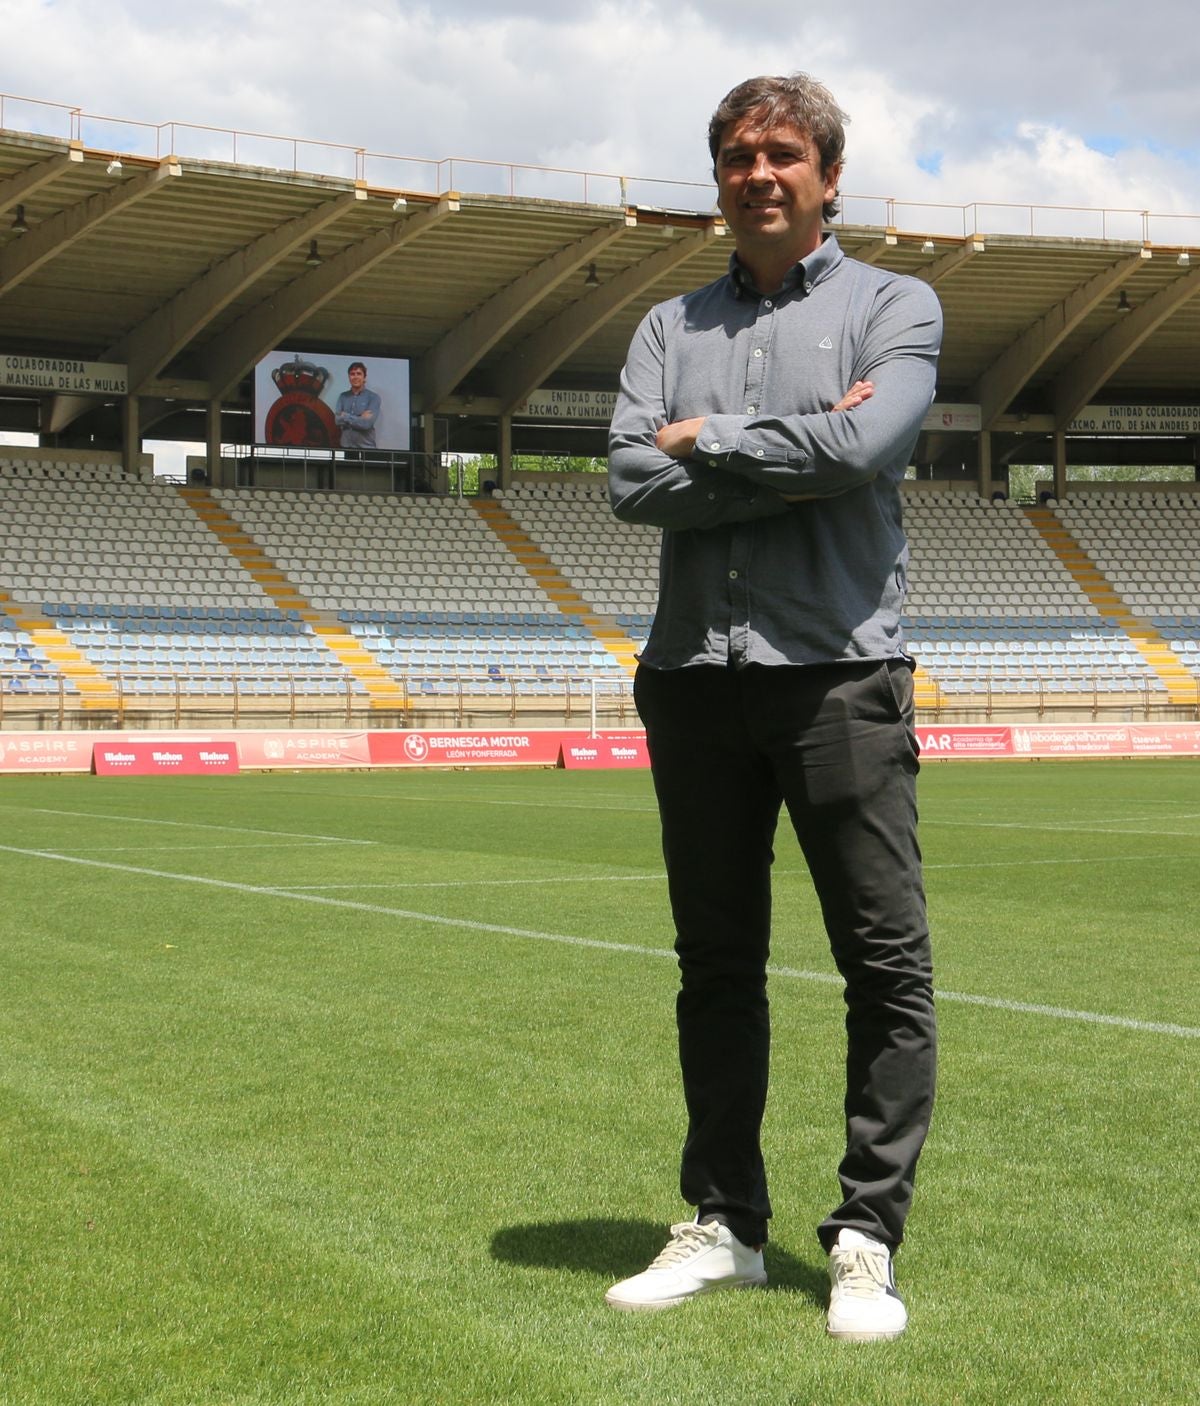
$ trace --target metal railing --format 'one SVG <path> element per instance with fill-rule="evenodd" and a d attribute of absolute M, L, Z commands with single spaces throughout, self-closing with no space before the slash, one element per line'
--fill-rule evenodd
<path fill-rule="evenodd" d="M 1088 713 L 1095 721 L 1103 716 L 1121 715 L 1146 719 L 1169 712 L 1178 719 L 1200 720 L 1200 677 L 1191 681 L 1187 702 L 1171 696 L 1161 684 L 1156 687 L 1148 678 L 1126 679 L 1093 673 L 1066 675 L 1050 680 L 1043 677 L 1014 679 L 989 674 L 973 680 L 954 680 L 926 675 L 918 688 L 918 713 L 935 723 L 967 712 L 978 715 L 985 721 L 1010 717 L 1045 719 L 1066 713 Z"/>
<path fill-rule="evenodd" d="M 234 465 L 235 481 L 230 486 L 241 488 L 274 488 L 301 491 L 330 491 L 405 494 L 426 494 L 448 492 L 462 498 L 468 472 L 461 456 L 417 451 L 365 450 L 332 450 L 328 448 L 285 447 L 256 444 L 222 444 L 221 461 Z"/>
<path fill-rule="evenodd" d="M 446 669 L 398 671 L 391 678 L 398 692 L 369 691 L 362 681 L 345 671 L 149 668 L 120 670 L 106 676 L 111 692 L 98 687 L 79 692 L 61 673 L 39 675 L 34 685 L 26 682 L 14 693 L 12 677 L 0 683 L 0 726 L 18 728 L 31 722 L 60 729 L 85 717 L 95 725 L 184 727 L 199 719 L 245 727 L 272 720 L 291 726 L 323 718 L 334 726 L 418 726 L 427 718 L 445 718 L 458 727 L 473 719 L 489 717 L 515 722 L 522 716 L 581 722 L 615 721 L 621 725 L 637 721 L 629 679 L 572 670 L 481 672 Z"/>
<path fill-rule="evenodd" d="M 393 192 L 437 195 L 453 190 L 616 206 L 634 204 L 689 213 L 711 213 L 715 208 L 715 187 L 711 181 L 690 181 L 464 157 L 433 158 L 374 152 L 363 146 L 172 120 L 157 124 L 86 112 L 80 107 L 0 93 L 0 130 L 24 121 L 22 130 L 75 142 L 104 155 L 161 160 L 169 155 L 359 182 Z M 949 238 L 1013 235 L 1121 240 L 1181 249 L 1200 247 L 1200 213 L 1154 212 L 1139 208 L 977 201 L 962 204 L 909 201 L 895 196 L 844 194 L 838 224 L 861 224 Z"/>
<path fill-rule="evenodd" d="M 369 692 L 362 681 L 342 671 L 147 668 L 122 670 L 110 676 L 111 694 L 78 692 L 61 674 L 45 674 L 13 693 L 11 676 L 0 681 L 0 727 L 64 727 L 86 717 L 93 725 L 183 727 L 198 719 L 246 727 L 274 720 L 290 727 L 324 719 L 332 726 L 424 726 L 442 719 L 457 727 L 484 718 L 591 723 L 637 724 L 629 678 L 567 669 L 559 671 L 506 670 L 494 673 L 450 668 L 395 670 L 390 677 L 398 689 L 395 696 Z M 1053 681 L 1042 679 L 1014 680 L 988 676 L 954 688 L 928 675 L 918 685 L 918 716 L 922 721 L 1034 719 L 1087 715 L 1094 719 L 1172 717 L 1179 720 L 1200 720 L 1200 678 L 1194 680 L 1187 702 L 1173 701 L 1147 680 L 1121 680 L 1098 674 Z"/>

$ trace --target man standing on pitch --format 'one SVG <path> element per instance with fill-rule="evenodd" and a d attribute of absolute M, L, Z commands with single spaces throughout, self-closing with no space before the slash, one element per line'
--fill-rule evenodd
<path fill-rule="evenodd" d="M 677 1019 L 687 1121 L 680 1186 L 697 1219 L 672 1227 L 670 1243 L 646 1271 L 611 1288 L 606 1301 L 618 1309 L 663 1309 L 702 1292 L 766 1283 L 762 1254 L 771 1210 L 760 1144 L 770 1044 L 767 992 L 772 848 L 780 807 L 785 805 L 809 869 L 845 990 L 847 1039 L 846 1150 L 838 1171 L 844 1200 L 817 1228 L 831 1267 L 830 1334 L 858 1340 L 897 1337 L 908 1318 L 892 1276 L 933 1101 L 935 1042 L 931 962 L 916 824 L 912 667 L 900 629 L 907 559 L 899 486 L 934 390 L 941 310 L 928 285 L 847 259 L 822 223 L 835 213 L 845 117 L 825 87 L 802 75 L 749 79 L 720 103 L 708 129 L 721 210 L 736 245 L 726 277 L 650 310 L 631 343 L 610 435 L 610 493 L 617 517 L 663 528 L 659 608 L 635 680 L 636 703 L 647 730 L 681 974 Z"/>

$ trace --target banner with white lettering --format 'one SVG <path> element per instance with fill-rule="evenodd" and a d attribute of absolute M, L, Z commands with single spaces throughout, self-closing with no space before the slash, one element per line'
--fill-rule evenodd
<path fill-rule="evenodd" d="M 1004 726 L 974 724 L 952 725 L 917 725 L 916 733 L 923 759 L 954 758 L 1016 758 L 1177 756 L 1200 755 L 1200 724 L 1180 723 L 1015 724 Z"/>
<path fill-rule="evenodd" d="M 618 736 L 606 735 L 564 742 L 561 749 L 560 764 L 564 769 L 647 769 L 650 764 L 644 733 Z"/>
<path fill-rule="evenodd" d="M 515 732 L 495 730 L 415 731 L 404 732 L 371 732 L 370 737 L 371 764 L 389 766 L 556 765 L 563 734 L 558 730 Z"/>
<path fill-rule="evenodd" d="M 236 774 L 240 771 L 237 747 L 233 742 L 216 743 L 187 741 L 152 742 L 124 741 L 95 743 L 91 767 L 97 776 L 125 775 L 130 776 L 173 775 Z"/>
<path fill-rule="evenodd" d="M 424 731 L 245 730 L 221 732 L 0 732 L 0 774 L 85 773 L 94 769 L 101 774 L 200 774 L 240 769 L 321 769 L 389 767 L 531 766 L 585 768 L 639 768 L 648 765 L 644 734 L 624 731 L 592 734 L 582 729 Z M 917 724 L 916 733 L 923 759 L 1018 759 L 1022 758 L 1200 756 L 1200 723 L 1121 723 L 1107 724 Z"/>

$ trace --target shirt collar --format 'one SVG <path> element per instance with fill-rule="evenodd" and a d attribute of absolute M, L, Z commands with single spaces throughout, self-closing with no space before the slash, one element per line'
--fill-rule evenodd
<path fill-rule="evenodd" d="M 827 230 L 822 236 L 822 242 L 812 254 L 792 267 L 785 277 L 780 292 L 790 292 L 807 284 L 814 285 L 826 276 L 844 258 L 835 236 Z M 755 286 L 751 277 L 739 260 L 736 251 L 730 256 L 729 273 L 736 296 L 758 299 L 763 296 Z"/>

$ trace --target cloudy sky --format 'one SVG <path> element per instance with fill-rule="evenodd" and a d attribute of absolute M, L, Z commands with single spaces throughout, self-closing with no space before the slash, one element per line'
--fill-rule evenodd
<path fill-rule="evenodd" d="M 719 97 L 745 76 L 806 70 L 826 82 L 851 117 L 843 190 L 848 221 L 884 223 L 880 196 L 925 207 L 899 212 L 902 229 L 961 233 L 962 212 L 931 207 L 991 206 L 976 226 L 989 233 L 1027 232 L 1018 213 L 994 209 L 999 204 L 1156 212 L 1150 238 L 1163 243 L 1200 243 L 1200 39 L 1190 2 L 1165 0 L 1140 11 L 1125 0 L 1014 0 L 986 7 L 858 0 L 853 6 L 801 5 L 778 0 L 467 0 L 357 0 L 340 6 L 315 0 L 210 0 L 190 5 L 152 0 L 0 0 L 0 93 L 148 124 L 204 124 L 429 159 L 470 158 L 687 182 L 708 182 L 705 128 Z M 1040 215 L 1037 233 L 1143 237 L 1137 218 Z M 71 136 L 63 112 L 11 100 L 0 100 L 0 126 Z M 134 129 L 89 122 L 82 133 L 88 146 L 138 150 Z M 631 200 L 707 209 L 708 191 L 676 199 L 668 189 L 632 185 Z M 431 188 L 391 166 L 367 171 L 375 185 Z M 290 156 L 242 142 L 241 159 L 285 165 Z M 492 188 L 456 167 L 452 183 L 467 192 Z M 166 467 L 182 465 L 181 446 L 163 446 Z"/>
<path fill-rule="evenodd" d="M 290 135 L 424 158 L 471 157 L 690 181 L 707 180 L 705 128 L 715 102 L 734 82 L 756 73 L 806 69 L 828 84 L 852 118 L 844 192 L 919 202 L 1074 205 L 1200 214 L 1200 33 L 1184 0 L 1159 0 L 1145 24 L 1125 0 L 1057 6 L 1050 0 L 1010 0 L 999 6 L 901 5 L 864 0 L 852 6 L 798 5 L 781 0 L 682 0 L 437 0 L 361 0 L 338 6 L 313 0 L 207 0 L 198 6 L 139 0 L 0 0 L 0 91 L 154 124 L 175 121 Z M 22 126 L 28 109 L 7 102 L 3 125 Z"/>

